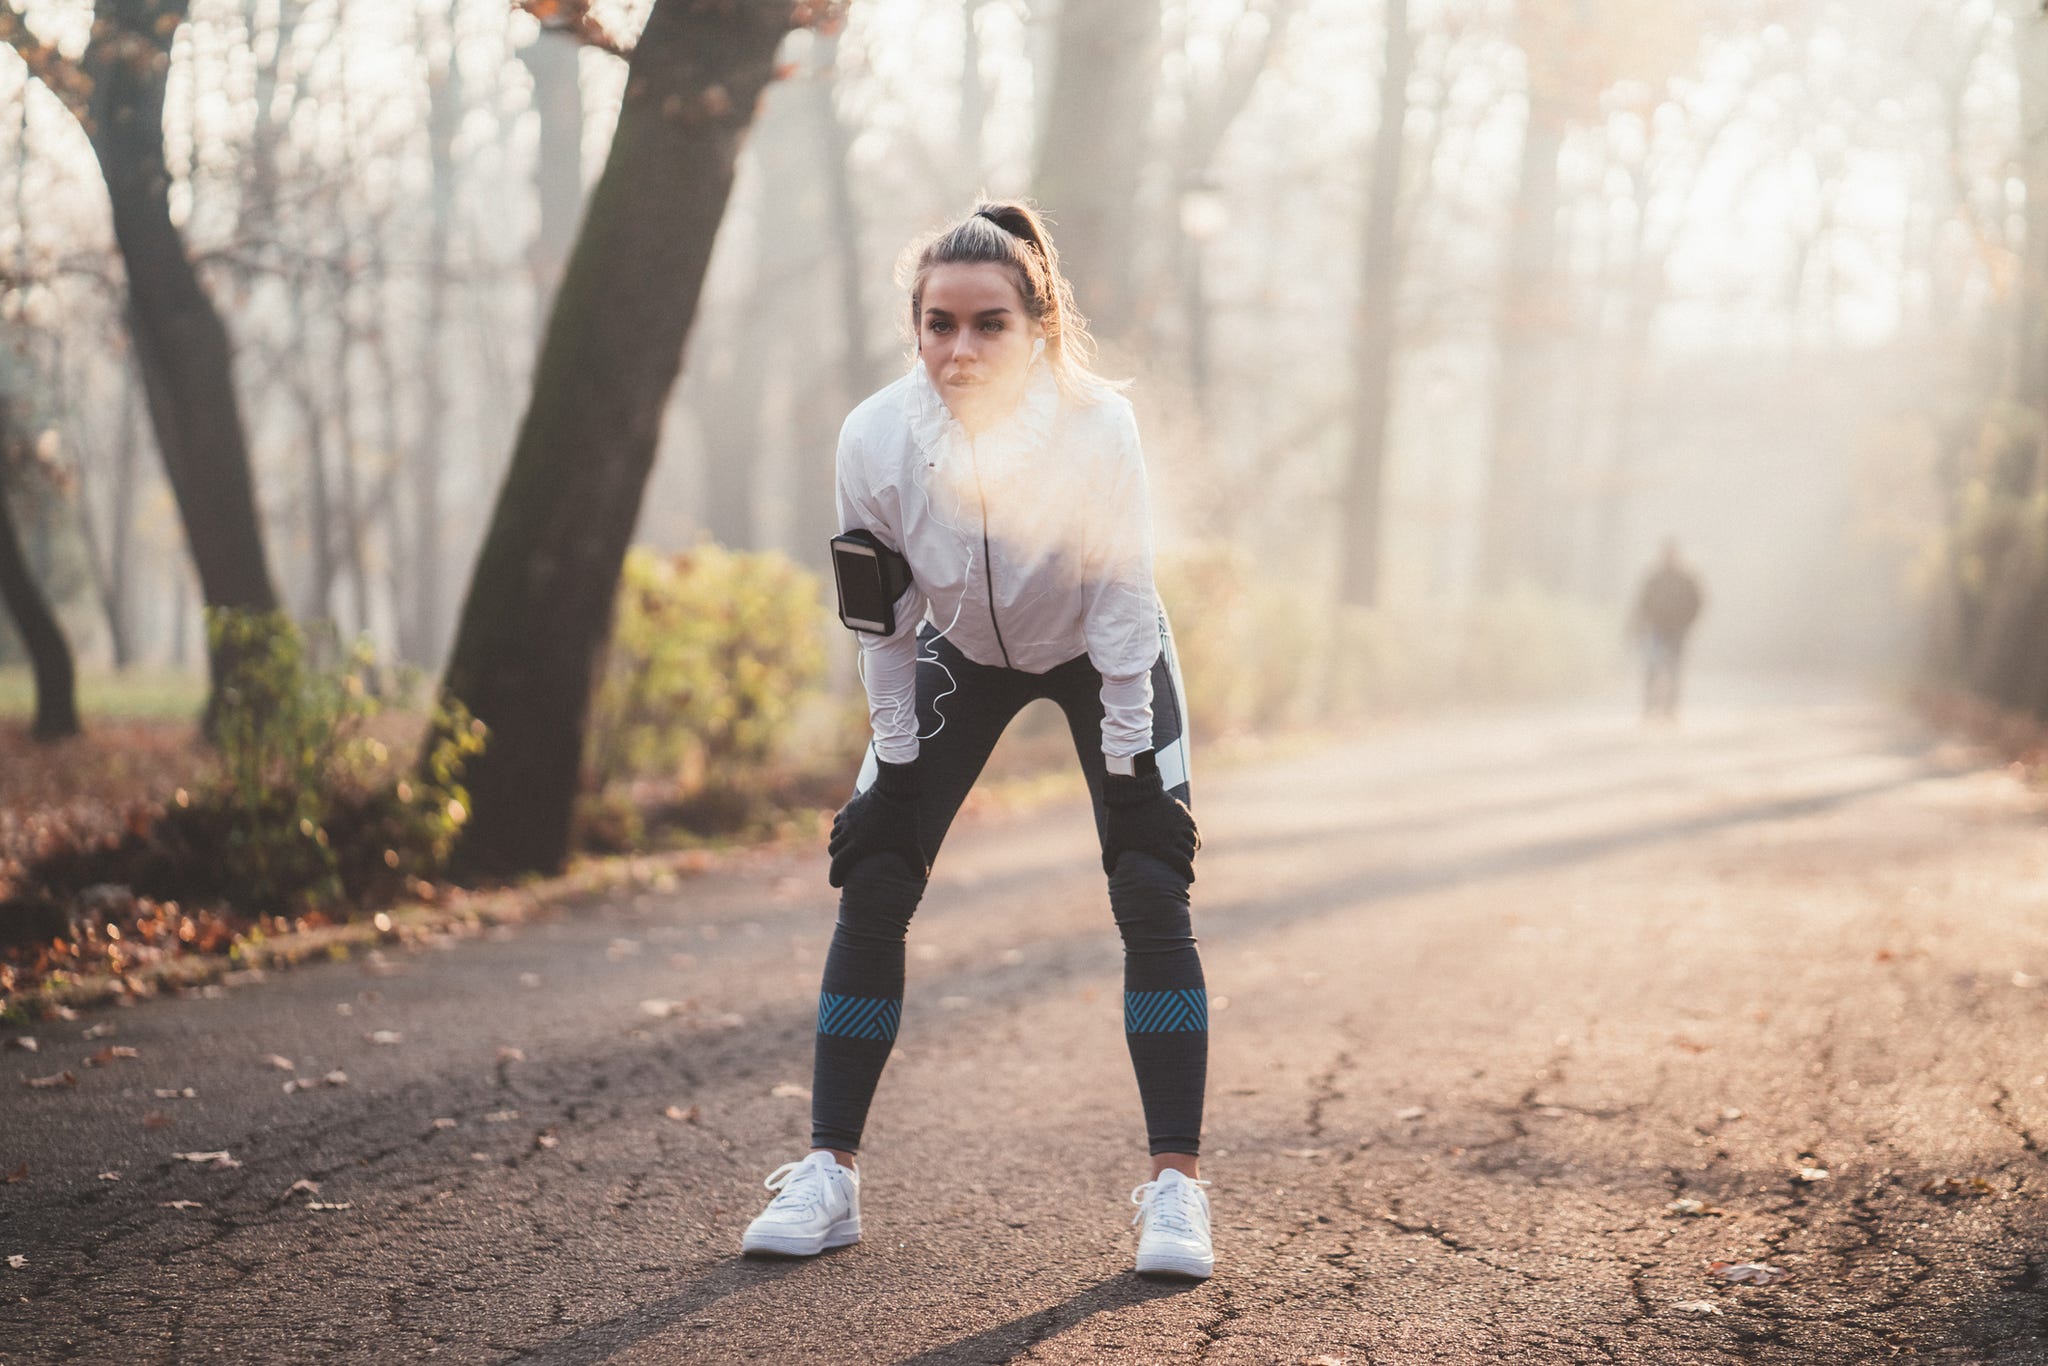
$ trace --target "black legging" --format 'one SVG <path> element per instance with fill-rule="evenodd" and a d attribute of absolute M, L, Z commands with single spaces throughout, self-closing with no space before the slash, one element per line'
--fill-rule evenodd
<path fill-rule="evenodd" d="M 1206 1073 L 1207 997 L 1190 919 L 1188 883 L 1149 854 L 1125 853 L 1108 880 L 1111 905 L 1125 948 L 1125 1032 L 1139 1087 L 1152 1153 L 1198 1153 Z M 853 867 L 846 878 L 820 996 L 813 1085 L 813 1147 L 857 1151 L 871 1098 L 893 1044 L 902 1010 L 906 930 L 926 886 L 894 854 L 879 854 Z M 1031 700 L 1050 698 L 1065 712 L 1088 785 L 1100 838 L 1104 830 L 1101 678 L 1084 654 L 1040 675 L 970 662 L 928 623 L 921 629 L 916 688 L 921 743 L 916 768 L 922 790 L 917 809 L 921 847 L 934 862 L 952 821 L 1006 726 Z M 1153 743 L 1174 796 L 1187 802 L 1185 717 L 1170 633 L 1161 614 L 1161 655 L 1153 667 Z M 856 790 L 872 781 L 875 760 L 871 749 Z"/>

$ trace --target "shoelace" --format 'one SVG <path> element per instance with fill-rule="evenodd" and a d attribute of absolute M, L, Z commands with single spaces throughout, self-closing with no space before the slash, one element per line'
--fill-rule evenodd
<path fill-rule="evenodd" d="M 774 1170 L 764 1182 L 765 1188 L 778 1192 L 770 1207 L 793 1208 L 805 1213 L 824 1205 L 827 1173 L 822 1167 L 806 1160 L 786 1163 Z"/>
<path fill-rule="evenodd" d="M 1195 1236 L 1193 1213 L 1199 1205 L 1197 1188 L 1212 1185 L 1210 1181 L 1186 1179 L 1166 1186 L 1156 1179 L 1133 1188 L 1130 1201 L 1140 1207 L 1131 1222 L 1135 1227 L 1151 1213 L 1153 1226 L 1168 1232 L 1187 1237 Z"/>

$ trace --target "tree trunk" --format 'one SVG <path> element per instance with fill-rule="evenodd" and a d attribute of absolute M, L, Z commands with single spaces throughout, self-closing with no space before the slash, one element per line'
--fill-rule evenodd
<path fill-rule="evenodd" d="M 788 0 L 657 0 L 633 54 L 609 161 L 591 197 L 545 336 L 532 397 L 469 589 L 444 687 L 490 728 L 488 747 L 468 775 L 473 814 L 459 853 L 470 872 L 503 873 L 557 869 L 566 857 L 592 684 L 610 629 L 617 582 L 731 182 L 739 141 L 772 74 L 774 53 L 792 18 Z"/>
<path fill-rule="evenodd" d="M 227 331 L 198 277 L 169 212 L 170 173 L 165 162 L 162 119 L 170 46 L 186 12 L 187 0 L 101 0 L 81 65 L 92 82 L 87 129 L 108 188 L 115 234 L 129 282 L 128 317 L 149 411 L 207 605 L 269 612 L 278 606 L 263 543 Z M 216 689 L 226 661 L 210 659 Z"/>
<path fill-rule="evenodd" d="M 448 61 L 429 75 L 430 98 L 428 136 L 431 170 L 431 215 L 428 233 L 425 312 L 418 365 L 420 392 L 419 429 L 408 453 L 413 519 L 410 611 L 401 611 L 405 637 L 402 652 L 417 664 L 428 665 L 441 661 L 446 645 L 442 551 L 443 521 L 441 468 L 445 460 L 446 406 L 443 354 L 449 322 L 449 273 L 457 175 L 453 146 L 465 102 L 460 74 L 451 49 Z M 448 26 L 452 41 L 455 13 L 451 2 Z"/>
<path fill-rule="evenodd" d="M 1063 266 L 1073 283 L 1077 303 L 1099 340 L 1109 344 L 1142 331 L 1133 267 L 1133 242 L 1137 227 L 1136 196 L 1147 162 L 1149 128 L 1160 64 L 1161 0 L 1063 0 L 1057 22 L 1056 44 L 1034 179 L 1035 197 L 1051 219 Z"/>
<path fill-rule="evenodd" d="M 1385 454 L 1390 414 L 1401 261 L 1397 230 L 1404 165 L 1407 88 L 1413 65 L 1413 39 L 1408 23 L 1407 0 L 1386 0 L 1385 59 L 1361 264 L 1361 288 L 1354 330 L 1356 353 L 1351 457 L 1342 513 L 1340 600 L 1349 606 L 1370 607 L 1379 599 L 1384 516 Z"/>
<path fill-rule="evenodd" d="M 544 29 L 533 43 L 519 53 L 533 80 L 533 106 L 539 118 L 539 144 L 535 173 L 540 212 L 539 227 L 528 253 L 537 301 L 536 316 L 544 317 L 574 243 L 584 195 L 581 149 L 584 128 L 580 74 L 581 42 L 569 33 Z"/>
<path fill-rule="evenodd" d="M 1545 516 L 1546 456 L 1554 332 L 1559 325 L 1562 306 L 1555 266 L 1558 165 L 1564 133 L 1563 117 L 1545 102 L 1533 81 L 1496 325 L 1498 354 L 1483 531 L 1481 577 L 1485 587 L 1498 591 L 1524 579 L 1542 580 L 1541 524 Z"/>
<path fill-rule="evenodd" d="M 75 693 L 75 673 L 71 651 L 48 600 L 30 570 L 9 507 L 10 477 L 8 469 L 19 441 L 6 400 L 0 398 L 0 601 L 7 608 L 31 662 L 36 691 L 36 707 L 31 736 L 42 742 L 77 735 L 80 729 Z"/>

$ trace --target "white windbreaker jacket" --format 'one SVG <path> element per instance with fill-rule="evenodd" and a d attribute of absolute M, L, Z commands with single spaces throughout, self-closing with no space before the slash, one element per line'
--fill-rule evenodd
<path fill-rule="evenodd" d="M 856 407 L 842 428 L 836 459 L 838 511 L 842 530 L 866 529 L 907 558 L 914 582 L 895 606 L 894 635 L 859 634 L 877 758 L 898 763 L 914 760 L 919 747 L 915 707 L 916 629 L 927 614 L 963 655 L 977 663 L 1043 673 L 1084 653 L 1102 676 L 1104 754 L 1133 755 L 1151 748 L 1151 669 L 1161 651 L 1146 479 L 1134 415 L 1127 399 L 1109 388 L 1081 404 L 1063 397 L 1048 364 L 1036 361 L 1015 412 L 995 428 L 971 438 L 945 405 L 921 364 Z"/>

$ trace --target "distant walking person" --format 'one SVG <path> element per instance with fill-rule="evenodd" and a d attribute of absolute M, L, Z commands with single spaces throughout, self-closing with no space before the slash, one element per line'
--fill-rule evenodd
<path fill-rule="evenodd" d="M 853 796 L 833 821 L 829 883 L 842 891 L 818 1000 L 810 1151 L 768 1177 L 776 1196 L 742 1236 L 747 1253 L 804 1257 L 860 1240 L 860 1177 L 855 1165 L 867 1112 L 905 1011 L 905 935 L 950 825 L 1008 723 L 1034 699 L 1049 699 L 1064 711 L 1093 803 L 1110 906 L 1124 945 L 1123 1025 L 1149 1139 L 1150 1178 L 1138 1187 L 1136 1271 L 1201 1279 L 1213 1270 L 1209 1208 L 1197 1171 L 1208 1040 L 1208 1000 L 1189 913 L 1197 832 L 1190 810 L 1186 708 L 1168 622 L 1154 590 L 1147 478 L 1130 401 L 1087 367 L 1092 347 L 1041 219 L 1022 203 L 990 203 L 919 244 L 906 260 L 909 314 L 918 349 L 905 374 L 858 405 L 843 427 L 836 460 L 840 535 L 832 542 L 842 618 L 859 636 L 873 735 Z M 1003 1115 L 961 1116 L 961 1128 L 999 1146 L 1009 1140 Z"/>
<path fill-rule="evenodd" d="M 1704 598 L 1699 581 L 1681 558 L 1676 539 L 1666 540 L 1660 561 L 1644 581 L 1631 618 L 1631 629 L 1641 637 L 1645 671 L 1643 714 L 1646 719 L 1676 719 L 1684 651 L 1687 638 L 1702 609 Z"/>

